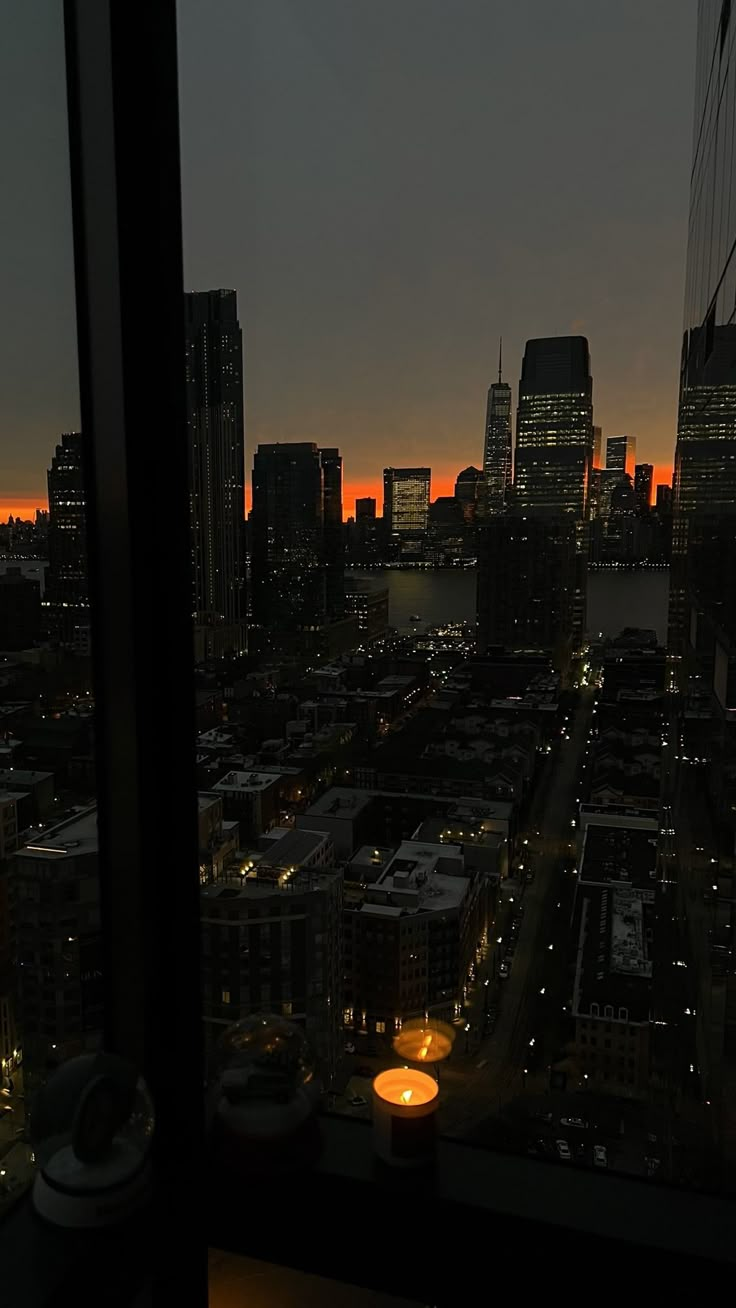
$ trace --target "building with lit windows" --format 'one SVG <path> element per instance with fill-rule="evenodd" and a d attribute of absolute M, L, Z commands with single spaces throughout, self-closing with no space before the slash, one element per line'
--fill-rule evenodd
<path fill-rule="evenodd" d="M 515 468 L 515 508 L 528 514 L 570 514 L 582 522 L 588 515 L 588 501 L 594 437 L 593 424 L 592 383 L 588 342 L 583 336 L 529 340 L 526 345 L 519 388 Z"/>
<path fill-rule="evenodd" d="M 49 560 L 46 579 L 44 605 L 50 636 L 64 647 L 86 652 L 89 644 L 89 595 L 88 586 L 83 445 L 81 433 L 64 433 L 57 448 L 48 472 L 49 517 L 48 540 Z"/>
<path fill-rule="evenodd" d="M 186 368 L 187 417 L 190 461 L 190 511 L 192 550 L 193 605 L 196 627 L 205 633 L 204 656 L 245 649 L 245 587 L 246 583 L 244 501 L 244 419 L 241 328 L 238 322 L 236 292 L 229 289 L 185 294 Z"/>
<path fill-rule="evenodd" d="M 607 438 L 606 445 L 606 469 L 612 472 L 618 472 L 623 476 L 627 475 L 633 477 L 635 468 L 636 452 L 636 436 L 621 435 Z"/>
<path fill-rule="evenodd" d="M 356 850 L 345 869 L 343 1022 L 347 1031 L 370 1032 L 389 1037 L 410 1017 L 431 1014 L 451 1021 L 459 1013 L 476 950 L 486 929 L 488 910 L 488 881 L 482 872 L 468 868 L 462 845 L 407 840 L 394 849 L 369 845 Z"/>
<path fill-rule="evenodd" d="M 203 956 L 203 1016 L 207 1045 L 213 1044 L 227 1025 L 249 1014 L 278 1013 L 303 1028 L 316 1055 L 326 1085 L 334 1075 L 340 1050 L 341 996 L 342 982 L 343 872 L 334 866 L 334 850 L 328 834 L 307 830 L 278 831 L 245 856 L 240 866 L 202 888 L 200 906 Z"/>
<path fill-rule="evenodd" d="M 731 151 L 723 148 L 734 132 L 736 77 L 734 54 L 736 19 L 730 3 L 707 0 L 699 6 L 695 96 L 694 151 L 691 186 L 678 427 L 673 484 L 672 565 L 670 579 L 670 644 L 674 653 L 687 655 L 693 594 L 698 582 L 687 562 L 690 545 L 698 542 L 701 518 L 716 514 L 736 519 L 736 297 L 736 191 Z"/>
<path fill-rule="evenodd" d="M 502 380 L 501 351 L 499 347 L 499 362 L 498 381 L 493 383 L 488 390 L 486 412 L 483 463 L 483 469 L 486 485 L 485 508 L 490 515 L 502 513 L 507 504 L 512 482 L 512 436 L 511 413 L 512 404 L 511 387 Z"/>
<path fill-rule="evenodd" d="M 427 529 L 429 510 L 431 470 L 425 467 L 411 468 L 391 468 L 383 469 L 384 491 L 383 513 L 387 534 L 407 538 L 423 536 Z"/>

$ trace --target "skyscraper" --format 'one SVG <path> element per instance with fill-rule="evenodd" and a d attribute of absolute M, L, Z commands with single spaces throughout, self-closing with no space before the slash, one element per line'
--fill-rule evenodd
<path fill-rule="evenodd" d="M 592 383 L 588 342 L 583 336 L 529 340 L 526 345 L 519 388 L 515 473 L 515 503 L 520 511 L 537 514 L 571 513 L 580 521 L 587 517 L 590 473 L 593 453 L 593 424 Z"/>
<path fill-rule="evenodd" d="M 623 435 L 606 438 L 606 470 L 613 472 L 618 472 L 622 475 L 628 475 L 633 477 L 634 473 L 636 454 L 636 437 Z"/>
<path fill-rule="evenodd" d="M 486 482 L 485 506 L 488 513 L 492 515 L 502 512 L 506 506 L 511 483 L 512 473 L 511 387 L 502 381 L 502 342 L 499 346 L 499 358 L 498 381 L 492 384 L 488 391 L 485 427 L 483 470 Z"/>
<path fill-rule="evenodd" d="M 263 630 L 270 646 L 286 633 L 303 632 L 340 619 L 344 613 L 342 521 L 342 458 L 336 449 L 321 450 L 313 443 L 259 444 L 254 458 L 252 515 L 252 608 L 254 623 Z"/>
<path fill-rule="evenodd" d="M 712 849 L 726 858 L 710 858 L 707 915 L 698 909 L 706 876 L 692 850 L 680 859 L 677 880 L 680 913 L 687 924 L 697 998 L 696 1038 L 699 1081 L 721 1148 L 736 1156 L 736 1068 L 732 1036 L 734 925 L 731 859 L 736 831 L 736 726 L 732 720 L 736 677 L 736 549 L 736 330 L 734 319 L 736 272 L 736 173 L 731 147 L 736 123 L 736 9 L 726 0 L 701 0 L 698 9 L 694 135 L 677 439 L 675 455 L 669 625 L 670 653 L 676 655 L 682 689 L 708 694 L 708 764 L 704 774 Z M 685 808 L 683 826 L 698 820 L 706 799 L 698 802 L 685 759 L 680 758 L 679 807 Z"/>
<path fill-rule="evenodd" d="M 342 488 L 342 457 L 337 448 L 325 448 L 320 450 L 320 460 L 322 475 L 323 532 L 322 553 L 325 576 L 325 607 L 327 620 L 333 622 L 343 617 L 345 610 Z"/>
<path fill-rule="evenodd" d="M 651 506 L 654 469 L 652 464 L 645 463 L 635 465 L 634 478 L 634 486 L 637 502 L 637 511 L 640 516 L 644 516 Z"/>
<path fill-rule="evenodd" d="M 187 414 L 190 457 L 190 509 L 192 533 L 193 607 L 196 623 L 210 629 L 225 628 L 226 634 L 217 642 L 221 647 L 242 649 L 245 612 L 244 464 L 244 425 L 242 343 L 235 290 L 215 290 L 185 294 Z"/>
<path fill-rule="evenodd" d="M 384 469 L 384 493 L 383 514 L 388 535 L 396 534 L 400 537 L 415 537 L 423 535 L 426 531 L 428 521 L 431 475 L 431 470 L 425 467 L 411 468 L 390 468 Z"/>
<path fill-rule="evenodd" d="M 89 638 L 89 600 L 87 562 L 84 472 L 82 437 L 80 433 L 64 433 L 57 448 L 48 472 L 49 517 L 48 544 L 49 561 L 45 589 L 45 604 L 51 636 L 64 646 L 86 652 Z"/>
<path fill-rule="evenodd" d="M 480 536 L 477 587 L 477 623 L 479 652 L 483 654 L 495 645 L 510 649 L 543 650 L 551 654 L 559 668 L 565 666 L 570 654 L 570 643 L 573 636 L 576 577 L 578 567 L 576 523 L 570 515 L 528 517 L 514 513 L 488 519 Z"/>

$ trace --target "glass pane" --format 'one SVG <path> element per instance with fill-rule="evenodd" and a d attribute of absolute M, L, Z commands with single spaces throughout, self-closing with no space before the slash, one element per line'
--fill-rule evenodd
<path fill-rule="evenodd" d="M 102 1025 L 94 729 L 85 513 L 84 440 L 80 429 L 62 6 L 45 2 L 32 10 L 15 2 L 7 7 L 2 65 L 5 177 L 3 212 L 2 426 L 4 430 L 0 540 L 0 717 L 0 1133 L 0 1210 L 14 1201 L 30 1180 L 33 1154 L 27 1140 L 27 1109 L 50 1070 L 71 1056 L 99 1047 Z"/>
<path fill-rule="evenodd" d="M 216 1055 L 229 1024 L 267 1014 L 273 1038 L 285 1020 L 305 1035 L 323 1091 L 323 1112 L 368 1119 L 377 1075 L 412 1063 L 438 1080 L 438 1124 L 449 1136 L 584 1167 L 707 1187 L 729 1185 L 731 1102 L 731 606 L 736 473 L 732 326 L 720 320 L 714 298 L 733 240 L 729 205 L 734 103 L 729 38 L 715 79 L 707 77 L 720 33 L 706 4 L 698 37 L 687 5 L 616 6 L 581 26 L 578 7 L 418 4 L 250 3 L 209 10 L 180 0 L 179 31 L 196 660 L 200 685 L 199 794 L 205 1030 L 220 1090 L 234 1053 Z M 690 226 L 686 196 L 695 62 L 698 86 Z M 691 515 L 717 515 L 689 535 Z M 678 328 L 687 283 L 684 348 Z"/>

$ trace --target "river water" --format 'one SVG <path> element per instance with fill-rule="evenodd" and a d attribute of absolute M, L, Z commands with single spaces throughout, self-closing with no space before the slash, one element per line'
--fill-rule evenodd
<path fill-rule="evenodd" d="M 348 577 L 364 578 L 375 587 L 387 587 L 389 591 L 389 623 L 403 633 L 408 633 L 418 626 L 433 625 L 448 621 L 475 621 L 476 574 L 474 570 L 454 569 L 426 570 L 386 570 L 371 573 L 349 572 Z M 669 576 L 667 570 L 644 570 L 636 572 L 604 570 L 590 573 L 588 583 L 587 629 L 593 635 L 615 636 L 625 625 L 654 628 L 661 643 L 666 641 Z M 414 616 L 419 616 L 419 623 L 411 622 Z"/>

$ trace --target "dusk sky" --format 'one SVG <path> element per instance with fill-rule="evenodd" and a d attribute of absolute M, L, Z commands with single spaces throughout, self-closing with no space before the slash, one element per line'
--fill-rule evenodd
<path fill-rule="evenodd" d="M 638 437 L 638 458 L 670 469 L 675 436 L 690 159 L 696 5 L 689 0 L 345 0 L 180 0 L 179 15 L 186 288 L 235 287 L 244 334 L 247 471 L 258 440 L 310 441 L 339 446 L 345 457 L 345 512 L 352 512 L 354 493 L 379 493 L 383 465 L 430 464 L 434 495 L 447 493 L 458 470 L 481 459 L 486 390 L 495 373 L 499 333 L 504 336 L 504 372 L 516 395 L 523 347 L 528 337 L 582 332 L 590 341 L 595 419 L 606 435 L 628 432 Z M 6 107 L 1 124 L 5 179 L 1 224 L 3 273 L 0 514 L 45 504 L 45 474 L 59 432 L 79 426 L 60 0 L 0 0 L 5 39 L 0 60 Z M 142 313 L 156 311 L 154 286 Z"/>

